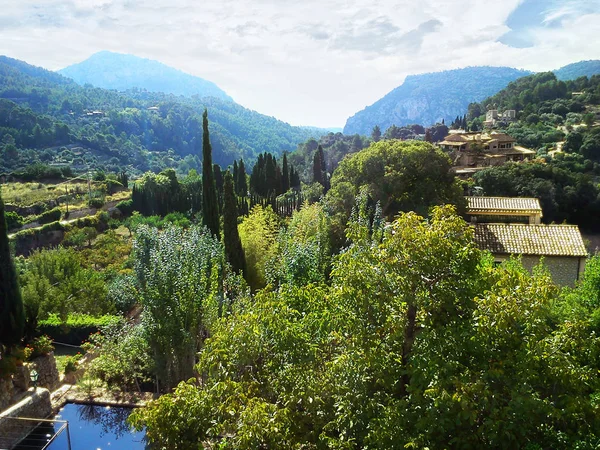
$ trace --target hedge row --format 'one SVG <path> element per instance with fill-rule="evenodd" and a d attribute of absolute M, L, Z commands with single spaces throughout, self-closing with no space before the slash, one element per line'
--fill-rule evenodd
<path fill-rule="evenodd" d="M 88 339 L 89 335 L 99 331 L 102 327 L 113 324 L 116 324 L 123 320 L 120 316 L 107 315 L 96 317 L 84 314 L 68 315 L 66 322 L 64 322 L 56 315 L 51 315 L 48 319 L 40 321 L 38 329 L 41 335 L 48 335 L 53 341 L 78 346 Z"/>

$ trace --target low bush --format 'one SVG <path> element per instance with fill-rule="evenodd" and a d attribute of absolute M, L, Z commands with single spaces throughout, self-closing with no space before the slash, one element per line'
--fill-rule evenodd
<path fill-rule="evenodd" d="M 105 202 L 103 198 L 93 198 L 88 201 L 88 206 L 92 208 L 99 208 L 103 207 Z"/>
<path fill-rule="evenodd" d="M 123 215 L 128 216 L 132 214 L 133 212 L 133 202 L 130 198 L 129 200 L 125 200 L 120 202 L 116 205 L 116 207 Z"/>
<path fill-rule="evenodd" d="M 61 210 L 58 208 L 54 208 L 52 209 L 44 212 L 37 217 L 37 222 L 40 224 L 47 224 L 53 222 L 59 221 L 61 217 Z"/>
<path fill-rule="evenodd" d="M 52 340 L 48 335 L 43 335 L 33 340 L 32 345 L 33 351 L 31 355 L 32 358 L 39 356 L 47 355 L 54 350 L 54 346 L 52 344 Z"/>
<path fill-rule="evenodd" d="M 22 226 L 24 222 L 24 218 L 17 213 L 12 211 L 10 212 L 6 212 L 5 214 L 6 222 L 8 230 L 16 229 L 21 227 Z"/>

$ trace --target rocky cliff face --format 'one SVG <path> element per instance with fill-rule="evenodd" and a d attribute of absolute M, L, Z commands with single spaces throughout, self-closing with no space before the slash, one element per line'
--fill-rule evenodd
<path fill-rule="evenodd" d="M 528 72 L 506 67 L 472 67 L 463 69 L 411 76 L 407 77 L 403 84 L 372 105 L 359 112 L 347 120 L 343 134 L 354 134 L 369 135 L 376 124 L 384 131 L 392 125 L 403 126 L 417 123 L 426 126 L 439 122 L 443 119 L 450 123 L 455 117 L 466 113 L 469 103 L 478 102 L 496 93 L 507 86 L 509 82 L 529 74 Z"/>

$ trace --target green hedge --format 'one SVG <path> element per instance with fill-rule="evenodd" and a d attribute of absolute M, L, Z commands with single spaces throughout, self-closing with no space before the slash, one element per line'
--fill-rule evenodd
<path fill-rule="evenodd" d="M 39 224 L 47 224 L 53 222 L 59 221 L 61 217 L 61 210 L 58 208 L 54 208 L 52 209 L 44 212 L 37 217 L 37 220 Z"/>
<path fill-rule="evenodd" d="M 78 346 L 88 339 L 90 334 L 98 332 L 102 327 L 117 323 L 123 320 L 120 316 L 106 315 L 98 317 L 94 317 L 89 315 L 78 314 L 76 315 L 69 315 L 65 323 L 56 315 L 51 315 L 48 319 L 40 321 L 38 330 L 41 335 L 48 335 L 54 341 Z"/>
<path fill-rule="evenodd" d="M 132 199 L 128 199 L 117 203 L 116 207 L 124 216 L 128 216 L 132 214 L 133 212 L 133 203 Z"/>

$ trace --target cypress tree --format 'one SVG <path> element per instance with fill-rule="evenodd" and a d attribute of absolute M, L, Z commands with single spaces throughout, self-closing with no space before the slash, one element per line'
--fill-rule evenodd
<path fill-rule="evenodd" d="M 322 166 L 320 158 L 321 154 L 318 149 L 315 152 L 313 159 L 313 182 L 317 182 L 323 185 L 322 174 L 321 166 Z"/>
<path fill-rule="evenodd" d="M 267 153 L 265 168 L 264 174 L 265 174 L 264 182 L 265 184 L 265 195 L 268 196 L 276 192 L 277 181 L 276 174 L 276 161 L 274 157 L 269 153 Z"/>
<path fill-rule="evenodd" d="M 4 204 L 0 194 L 0 350 L 4 347 L 10 347 L 19 343 L 23 336 L 25 321 L 24 309 L 16 272 L 10 251 L 5 215 Z"/>
<path fill-rule="evenodd" d="M 233 177 L 227 169 L 224 179 L 224 200 L 223 229 L 225 253 L 227 259 L 235 272 L 241 272 L 245 275 L 246 268 L 244 252 L 239 235 L 237 221 L 238 216 L 236 200 L 233 184 Z"/>
<path fill-rule="evenodd" d="M 287 192 L 289 190 L 290 186 L 290 181 L 288 165 L 287 158 L 287 152 L 284 152 L 282 164 L 282 189 L 283 193 Z"/>
<path fill-rule="evenodd" d="M 210 142 L 208 125 L 207 110 L 205 109 L 203 116 L 203 173 L 202 184 L 203 200 L 202 205 L 203 223 L 217 239 L 220 239 L 219 220 L 218 206 L 216 189 L 214 177 L 214 171 L 212 163 L 212 150 Z"/>
<path fill-rule="evenodd" d="M 246 196 L 248 192 L 248 186 L 246 174 L 245 167 L 243 160 L 244 159 L 240 159 L 239 167 L 238 172 L 238 186 L 239 192 L 238 190 L 239 195 Z"/>
<path fill-rule="evenodd" d="M 233 176 L 234 192 L 238 195 L 239 195 L 238 176 L 238 167 L 237 160 L 234 160 L 233 169 Z"/>

